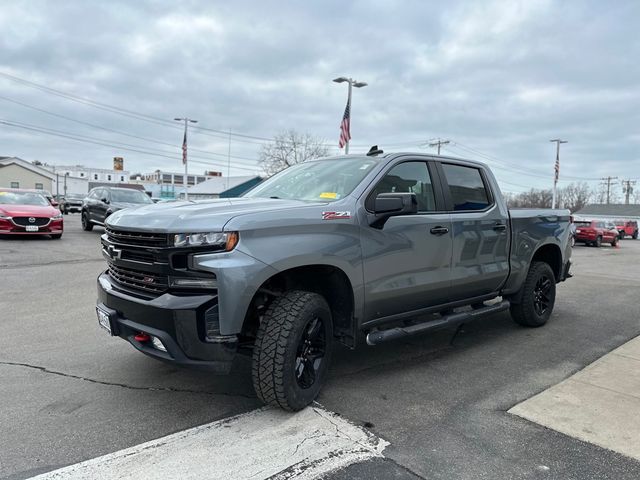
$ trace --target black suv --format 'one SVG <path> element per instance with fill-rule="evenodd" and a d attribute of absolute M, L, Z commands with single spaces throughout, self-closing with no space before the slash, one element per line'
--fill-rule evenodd
<path fill-rule="evenodd" d="M 114 212 L 123 209 L 153 203 L 150 197 L 143 192 L 138 190 L 127 188 L 105 187 L 97 187 L 92 189 L 84 200 L 81 213 L 81 218 L 82 226 L 85 231 L 91 231 L 94 225 L 104 225 L 105 219 Z"/>

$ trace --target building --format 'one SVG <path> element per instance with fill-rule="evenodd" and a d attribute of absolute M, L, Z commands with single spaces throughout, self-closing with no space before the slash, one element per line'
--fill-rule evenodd
<path fill-rule="evenodd" d="M 44 168 L 33 164 L 17 157 L 0 157 L 0 187 L 7 188 L 19 188 L 44 190 L 55 193 L 54 187 L 55 183 L 55 174 Z"/>
<path fill-rule="evenodd" d="M 177 198 L 184 192 L 184 173 L 156 170 L 155 172 L 143 174 L 131 180 L 133 182 L 143 184 L 146 190 L 152 192 L 153 197 L 170 199 Z M 209 180 L 221 177 L 221 172 L 209 171 L 202 175 L 192 174 L 187 174 L 187 183 L 188 187 L 198 185 Z"/>
<path fill-rule="evenodd" d="M 115 170 L 86 167 L 80 165 L 70 166 L 64 166 L 52 165 L 46 167 L 54 173 L 58 173 L 60 176 L 65 175 L 78 178 L 85 179 L 89 182 L 112 183 L 129 183 L 129 172 L 122 170 Z"/>
<path fill-rule="evenodd" d="M 615 220 L 633 220 L 640 221 L 640 205 L 610 204 L 589 204 L 578 211 L 574 213 L 574 217 L 579 220 L 596 220 L 611 221 L 615 222 Z"/>
<path fill-rule="evenodd" d="M 237 177 L 218 177 L 212 178 L 204 182 L 189 188 L 188 192 L 189 198 L 194 200 L 216 198 L 228 198 L 237 197 L 262 181 L 262 177 L 258 176 L 241 176 Z"/>

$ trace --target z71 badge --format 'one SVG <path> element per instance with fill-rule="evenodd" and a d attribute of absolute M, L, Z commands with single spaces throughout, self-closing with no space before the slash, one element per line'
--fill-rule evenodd
<path fill-rule="evenodd" d="M 333 211 L 328 211 L 326 212 L 322 212 L 322 219 L 325 220 L 347 219 L 351 219 L 351 215 L 350 211 L 343 211 L 339 212 Z"/>

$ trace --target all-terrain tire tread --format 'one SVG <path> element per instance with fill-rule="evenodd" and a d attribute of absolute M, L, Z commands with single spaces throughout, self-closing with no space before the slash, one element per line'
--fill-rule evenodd
<path fill-rule="evenodd" d="M 294 411 L 287 401 L 285 390 L 285 357 L 288 340 L 303 308 L 311 302 L 324 300 L 321 296 L 315 293 L 303 291 L 290 291 L 283 295 L 276 298 L 268 308 L 258 330 L 253 353 L 252 372 L 253 383 L 257 396 L 266 404 L 276 406 L 289 411 Z"/>
<path fill-rule="evenodd" d="M 545 270 L 550 279 L 554 279 L 553 269 L 545 262 L 537 261 L 532 263 L 522 287 L 523 290 L 522 297 L 518 303 L 512 303 L 510 309 L 513 320 L 517 323 L 523 326 L 534 327 L 539 327 L 545 324 L 547 320 L 541 322 L 533 310 L 532 305 L 535 285 L 540 271 Z M 554 306 L 552 302 L 550 309 L 552 311 Z M 555 301 L 555 292 L 554 294 L 554 303 Z"/>

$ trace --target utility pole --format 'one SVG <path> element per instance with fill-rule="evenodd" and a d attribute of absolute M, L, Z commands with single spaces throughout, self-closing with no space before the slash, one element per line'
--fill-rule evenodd
<path fill-rule="evenodd" d="M 600 179 L 604 182 L 601 183 L 602 186 L 606 185 L 607 189 L 606 202 L 607 206 L 610 202 L 610 196 L 611 186 L 613 182 L 611 181 L 618 179 L 618 177 L 614 177 L 608 176 L 609 177 L 604 177 Z"/>
<path fill-rule="evenodd" d="M 189 123 L 197 123 L 197 120 L 190 119 L 186 117 L 182 118 L 177 118 L 177 117 L 173 119 L 176 121 L 184 122 L 184 134 L 182 148 L 183 153 L 183 157 L 182 157 L 185 170 L 183 182 L 185 195 L 185 200 L 188 200 L 188 185 L 187 180 L 188 176 L 187 141 L 187 132 Z M 194 183 L 195 186 L 195 180 Z"/>
<path fill-rule="evenodd" d="M 635 182 L 637 181 L 628 179 L 622 181 L 623 187 L 623 191 L 625 194 L 625 205 L 629 205 L 629 198 L 632 193 L 633 195 L 633 186 L 637 183 Z"/>
<path fill-rule="evenodd" d="M 560 144 L 569 142 L 559 139 L 554 139 L 549 142 L 555 142 L 557 146 L 555 167 L 554 168 L 554 179 L 553 192 L 552 205 L 552 209 L 556 209 L 557 191 L 557 184 L 559 177 L 560 166 L 559 155 Z"/>
<path fill-rule="evenodd" d="M 428 144 L 429 147 L 436 147 L 437 145 L 437 155 L 440 156 L 440 154 L 441 146 L 449 144 L 451 142 L 448 140 L 442 140 L 438 139 L 437 141 L 433 141 L 429 143 Z"/>

